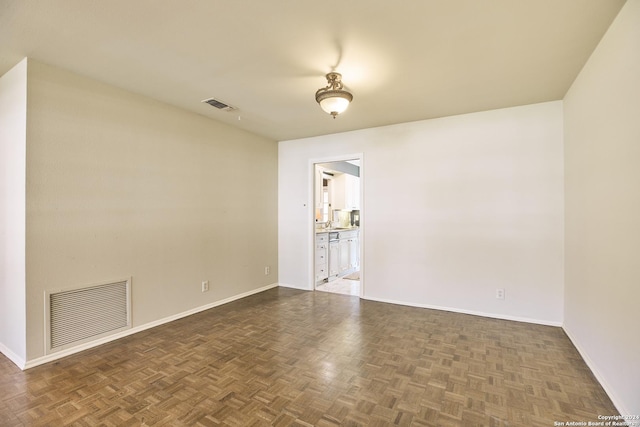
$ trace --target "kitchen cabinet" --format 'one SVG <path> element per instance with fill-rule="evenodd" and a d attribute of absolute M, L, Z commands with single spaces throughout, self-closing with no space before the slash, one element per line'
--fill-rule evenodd
<path fill-rule="evenodd" d="M 346 274 L 356 270 L 359 268 L 359 230 L 351 230 L 351 231 L 340 232 L 340 270 L 342 274 Z"/>
<path fill-rule="evenodd" d="M 329 244 L 329 275 L 328 280 L 332 280 L 338 277 L 340 273 L 340 267 L 339 269 L 340 259 L 340 245 L 339 241 L 330 241 Z"/>
<path fill-rule="evenodd" d="M 360 178 L 350 175 L 346 175 L 345 192 L 345 208 L 352 210 L 360 210 Z"/>
<path fill-rule="evenodd" d="M 334 209 L 359 210 L 360 208 L 360 181 L 359 177 L 354 176 L 347 174 L 343 174 L 333 178 L 334 184 L 332 198 L 332 204 Z"/>
<path fill-rule="evenodd" d="M 357 236 L 348 240 L 349 262 L 349 270 L 355 270 L 359 269 L 359 240 Z"/>
<path fill-rule="evenodd" d="M 359 230 L 353 230 L 325 233 L 316 233 L 315 258 L 315 280 L 316 284 L 320 284 L 326 281 L 331 281 L 348 274 L 359 269 Z"/>
<path fill-rule="evenodd" d="M 342 237 L 339 241 L 339 267 L 338 267 L 340 275 L 345 274 L 348 269 L 349 271 L 350 265 L 350 259 L 349 240 L 345 238 L 343 240 Z"/>
<path fill-rule="evenodd" d="M 329 256 L 328 237 L 328 233 L 316 233 L 315 258 L 315 278 L 316 284 L 321 283 L 327 280 L 329 275 Z"/>

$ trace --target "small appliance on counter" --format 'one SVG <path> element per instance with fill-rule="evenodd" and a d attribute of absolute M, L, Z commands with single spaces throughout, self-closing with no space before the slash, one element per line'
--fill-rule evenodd
<path fill-rule="evenodd" d="M 351 226 L 355 226 L 359 227 L 360 219 L 360 211 L 358 210 L 352 210 L 350 216 L 350 222 Z"/>
<path fill-rule="evenodd" d="M 332 222 L 334 227 L 339 228 L 347 228 L 351 227 L 351 210 L 337 209 L 333 211 L 333 220 Z"/>

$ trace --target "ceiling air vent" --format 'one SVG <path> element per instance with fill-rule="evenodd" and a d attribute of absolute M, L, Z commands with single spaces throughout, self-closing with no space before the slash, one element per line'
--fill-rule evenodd
<path fill-rule="evenodd" d="M 202 101 L 202 102 L 210 105 L 220 110 L 227 111 L 232 111 L 237 109 L 238 108 L 229 105 L 219 100 L 213 98 L 209 98 Z"/>

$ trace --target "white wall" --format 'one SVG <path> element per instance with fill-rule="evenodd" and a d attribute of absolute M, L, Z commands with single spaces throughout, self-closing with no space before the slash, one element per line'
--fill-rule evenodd
<path fill-rule="evenodd" d="M 565 329 L 621 412 L 627 414 L 640 414 L 640 321 L 638 317 L 640 294 L 640 0 L 628 0 L 565 97 L 566 242 Z"/>
<path fill-rule="evenodd" d="M 26 359 L 25 333 L 26 329 L 25 298 L 25 205 L 27 101 L 27 63 L 25 59 L 0 78 L 0 350 L 17 364 L 23 364 Z"/>
<path fill-rule="evenodd" d="M 312 211 L 310 161 L 363 153 L 364 204 L 362 208 L 363 236 L 364 298 L 381 300 L 560 325 L 563 319 L 563 183 L 562 105 L 560 101 L 397 125 L 279 143 L 279 279 L 283 286 L 311 289 Z M 495 288 L 506 288 L 506 300 L 495 299 Z"/>
<path fill-rule="evenodd" d="M 43 291 L 86 285 L 132 276 L 133 323 L 136 327 L 270 285 L 277 282 L 277 143 L 206 118 L 37 62 L 29 61 L 27 181 L 27 359 L 32 360 L 44 354 Z M 202 280 L 210 280 L 210 292 L 201 293 Z M 264 276 L 264 266 L 271 266 L 271 275 Z"/>

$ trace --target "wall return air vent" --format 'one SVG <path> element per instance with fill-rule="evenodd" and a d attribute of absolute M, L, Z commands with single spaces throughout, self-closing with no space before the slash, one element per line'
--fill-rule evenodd
<path fill-rule="evenodd" d="M 220 110 L 225 111 L 232 111 L 237 110 L 237 108 L 230 105 L 219 100 L 213 98 L 209 98 L 202 101 L 200 102 L 208 104 Z"/>
<path fill-rule="evenodd" d="M 59 291 L 46 291 L 45 296 L 46 346 L 47 354 L 99 339 L 127 329 L 131 328 L 131 278 L 119 281 Z"/>

